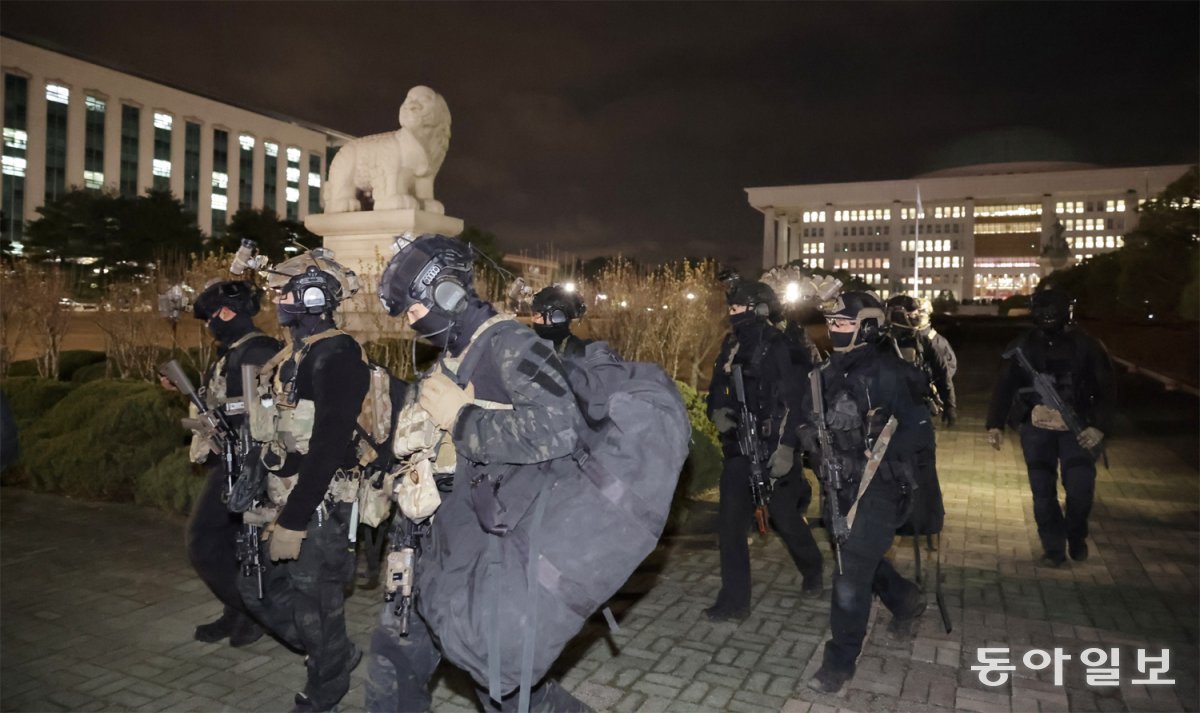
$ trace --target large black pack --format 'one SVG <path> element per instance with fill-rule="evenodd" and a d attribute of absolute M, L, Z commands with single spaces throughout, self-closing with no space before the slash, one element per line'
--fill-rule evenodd
<path fill-rule="evenodd" d="M 567 375 L 582 412 L 579 448 L 574 455 L 532 465 L 494 465 L 470 482 L 460 465 L 453 492 L 445 498 L 435 517 L 433 546 L 424 553 L 417 574 L 418 606 L 446 657 L 497 698 L 521 688 L 521 707 L 527 706 L 529 687 L 544 677 L 569 640 L 622 585 L 657 544 L 666 521 L 679 474 L 687 454 L 691 429 L 684 405 L 672 380 L 657 365 L 621 361 L 604 342 L 589 344 L 584 355 L 566 362 Z"/>

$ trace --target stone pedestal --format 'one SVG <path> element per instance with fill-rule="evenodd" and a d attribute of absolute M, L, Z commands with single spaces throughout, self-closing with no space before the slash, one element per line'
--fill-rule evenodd
<path fill-rule="evenodd" d="M 372 339 L 394 331 L 398 335 L 404 328 L 402 320 L 387 318 L 382 313 L 376 293 L 378 277 L 392 255 L 392 247 L 397 236 L 406 233 L 414 235 L 433 233 L 454 237 L 460 235 L 465 225 L 462 220 L 444 215 L 409 209 L 405 210 L 371 211 L 310 215 L 305 218 L 305 228 L 323 237 L 323 245 L 334 252 L 335 260 L 358 274 L 361 286 L 358 296 L 346 302 L 341 309 L 345 328 L 362 339 Z"/>
<path fill-rule="evenodd" d="M 1046 277 L 1055 271 L 1069 268 L 1075 265 L 1077 259 L 1072 255 L 1058 255 L 1054 256 L 1044 255 L 1038 259 L 1042 279 Z"/>

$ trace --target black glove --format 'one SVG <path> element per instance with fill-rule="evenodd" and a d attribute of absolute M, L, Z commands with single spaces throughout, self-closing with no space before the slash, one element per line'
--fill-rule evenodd
<path fill-rule="evenodd" d="M 948 427 L 954 427 L 957 421 L 957 409 L 954 407 L 946 407 L 942 413 L 942 422 Z"/>

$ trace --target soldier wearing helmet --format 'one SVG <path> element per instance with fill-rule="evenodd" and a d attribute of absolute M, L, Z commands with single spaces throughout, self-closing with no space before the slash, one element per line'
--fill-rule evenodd
<path fill-rule="evenodd" d="M 542 289 L 534 295 L 532 302 L 532 328 L 541 338 L 551 342 L 559 355 L 565 358 L 575 358 L 582 357 L 588 341 L 575 336 L 571 330 L 571 322 L 580 318 L 586 313 L 586 306 L 582 298 L 575 292 L 556 284 Z"/>
<path fill-rule="evenodd" d="M 835 494 L 840 515 L 846 516 L 856 507 L 847 538 L 840 543 L 841 571 L 834 571 L 830 623 L 832 636 L 825 646 L 822 666 L 808 686 L 823 693 L 837 692 L 854 675 L 857 657 L 861 653 L 874 593 L 893 614 L 889 631 L 894 638 L 907 639 L 927 605 L 919 586 L 900 575 L 885 556 L 897 531 L 910 520 L 912 494 L 917 485 L 916 452 L 933 445 L 929 413 L 921 401 L 924 389 L 924 377 L 894 354 L 880 349 L 885 319 L 883 304 L 871 293 L 846 291 L 823 308 L 834 353 L 810 377 L 821 381 L 823 401 L 820 412 L 832 439 L 832 455 L 841 465 L 843 487 Z M 812 389 L 804 389 L 804 424 L 800 430 L 805 449 L 819 460 Z M 866 451 L 882 449 L 882 462 L 872 474 L 867 467 Z M 919 484 L 921 488 L 937 489 L 937 481 Z M 936 511 L 927 515 L 940 518 L 940 489 Z"/>
<path fill-rule="evenodd" d="M 469 485 L 503 477 L 521 467 L 544 463 L 574 453 L 579 439 L 575 424 L 582 418 L 559 355 L 530 329 L 497 312 L 474 291 L 473 251 L 469 243 L 447 236 L 428 234 L 412 238 L 403 235 L 381 278 L 378 295 L 389 315 L 404 318 L 420 338 L 443 350 L 437 365 L 419 381 L 417 405 L 434 425 L 436 442 L 452 444 L 452 488 L 442 494 L 429 536 L 436 547 L 423 550 L 415 566 L 415 611 L 404 634 L 393 606 L 385 606 L 371 640 L 365 708 L 372 711 L 429 710 L 433 701 L 427 684 L 443 654 L 435 637 L 439 626 L 466 626 L 488 615 L 473 611 L 448 624 L 445 610 L 435 607 L 457 594 L 445 591 L 443 571 L 464 564 L 452 558 L 466 556 L 482 529 L 475 508 L 504 510 L 504 503 L 486 501 L 496 488 Z M 589 709 L 548 676 L 530 684 L 530 710 L 580 711 Z M 516 709 L 521 692 L 498 692 L 502 700 L 492 700 L 489 690 L 479 686 L 477 694 L 486 711 Z"/>
<path fill-rule="evenodd" d="M 769 320 L 781 312 L 775 292 L 766 283 L 737 280 L 727 294 L 731 332 L 723 344 L 715 366 L 707 404 L 708 413 L 718 430 L 725 459 L 720 481 L 719 536 L 722 585 L 715 602 L 704 614 L 711 620 L 743 620 L 750 614 L 750 562 L 746 536 L 755 512 L 750 483 L 752 472 L 748 453 L 743 454 L 737 433 L 742 411 L 732 384 L 735 366 L 742 371 L 747 410 L 755 420 L 762 453 L 767 456 L 771 478 L 777 479 L 768 506 L 770 521 L 783 540 L 802 577 L 802 596 L 817 597 L 823 592 L 822 558 L 804 516 L 812 491 L 803 473 L 802 462 L 795 453 L 802 373 L 793 367 L 788 342 Z"/>
<path fill-rule="evenodd" d="M 925 400 L 934 416 L 940 415 L 944 424 L 952 427 L 957 419 L 957 404 L 950 365 L 931 339 L 922 333 L 922 324 L 926 333 L 933 332 L 923 300 L 919 300 L 908 295 L 895 295 L 887 300 L 886 309 L 888 336 L 885 347 L 894 349 L 904 360 L 918 368 L 925 375 L 928 386 L 928 393 Z"/>
<path fill-rule="evenodd" d="M 262 629 L 249 614 L 237 588 L 241 575 L 236 556 L 235 542 L 242 522 L 227 509 L 223 499 L 227 480 L 217 447 L 206 435 L 198 433 L 193 436 L 192 460 L 207 466 L 208 474 L 205 486 L 194 504 L 185 532 L 185 543 L 189 559 L 200 577 L 225 607 L 219 619 L 196 627 L 193 637 L 199 641 L 212 643 L 228 638 L 232 647 L 246 646 L 262 636 Z M 261 289 L 247 281 L 212 281 L 196 298 L 193 305 L 193 316 L 204 323 L 216 342 L 216 360 L 204 373 L 201 395 L 210 406 L 221 410 L 234 428 L 244 428 L 245 412 L 241 368 L 243 364 L 260 366 L 280 350 L 279 342 L 256 328 L 252 318 L 260 311 Z"/>
<path fill-rule="evenodd" d="M 1073 324 L 1071 295 L 1057 287 L 1046 287 L 1036 291 L 1031 300 L 1031 316 L 1035 326 L 1007 347 L 1006 355 L 1019 345 L 1036 371 L 1049 376 L 1063 402 L 1073 409 L 1085 428 L 1076 436 L 1070 432 L 1061 415 L 1031 388 L 1032 380 L 1015 358 L 1005 359 L 992 398 L 986 422 L 990 444 L 997 450 L 1001 449 L 1005 425 L 1017 429 L 1028 472 L 1038 533 L 1044 551 L 1040 563 L 1053 568 L 1065 564 L 1067 555 L 1077 562 L 1088 559 L 1088 519 L 1093 502 L 1096 472 L 1095 457 L 1089 451 L 1097 450 L 1110 430 L 1115 394 L 1113 367 L 1104 345 Z M 1059 503 L 1057 485 L 1060 465 L 1065 498 L 1065 510 Z"/>
<path fill-rule="evenodd" d="M 331 252 L 320 248 L 296 256 L 267 270 L 269 287 L 275 290 L 279 324 L 289 331 L 290 343 L 266 364 L 259 379 L 260 397 L 249 406 L 270 411 L 260 420 L 251 412 L 251 424 L 264 423 L 270 433 L 256 432 L 253 436 L 264 443 L 262 461 L 268 471 L 269 506 L 245 515 L 265 525 L 263 534 L 265 598 L 259 599 L 249 578 L 242 578 L 242 595 L 253 613 L 280 639 L 306 654 L 307 685 L 295 697 L 295 711 L 331 711 L 348 690 L 350 675 L 362 654 L 348 639 L 344 613 L 344 586 L 353 574 L 354 560 L 350 545 L 353 505 L 358 496 L 358 418 L 369 387 L 369 368 L 360 344 L 336 326 L 337 309 L 358 290 L 356 275 L 335 261 Z"/>

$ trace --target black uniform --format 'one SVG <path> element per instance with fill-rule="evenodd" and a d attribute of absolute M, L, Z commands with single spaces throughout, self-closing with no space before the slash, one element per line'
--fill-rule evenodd
<path fill-rule="evenodd" d="M 1031 379 L 1014 358 L 1004 361 L 993 395 L 986 423 L 988 429 L 1003 429 L 1006 424 L 1018 430 L 1027 467 L 1039 536 L 1046 556 L 1057 563 L 1065 560 L 1064 545 L 1071 542 L 1077 553 L 1088 534 L 1088 519 L 1093 501 L 1096 471 L 1095 460 L 1069 431 L 1040 428 L 1031 424 L 1031 412 L 1041 401 L 1031 386 Z M 1085 427 L 1094 427 L 1109 435 L 1115 393 L 1113 369 L 1107 352 L 1102 344 L 1075 326 L 1060 332 L 1034 328 L 1009 345 L 1009 349 L 1019 345 L 1036 370 L 1050 376 L 1064 402 L 1073 407 Z M 1066 499 L 1065 514 L 1058 501 L 1057 485 L 1060 464 Z"/>
<path fill-rule="evenodd" d="M 933 436 L 927 408 L 920 402 L 922 378 L 916 371 L 893 354 L 868 346 L 833 354 L 821 371 L 826 417 L 830 427 L 835 456 L 842 462 L 846 483 L 839 496 L 840 513 L 848 514 L 858 490 L 866 463 L 865 450 L 872 445 L 890 416 L 896 416 L 898 425 L 880 467 L 860 499 L 848 539 L 841 547 L 842 573 L 834 572 L 831 611 L 832 638 L 826 644 L 822 670 L 847 679 L 853 673 L 866 631 L 873 595 L 878 595 L 897 622 L 909 621 L 924 611 L 925 602 L 917 585 L 901 576 L 885 557 L 898 528 L 909 521 L 918 452 L 932 447 Z M 811 420 L 811 391 L 805 390 L 803 412 L 807 420 L 802 429 L 807 450 L 814 450 L 815 427 Z"/>
<path fill-rule="evenodd" d="M 356 477 L 355 427 L 369 384 L 369 373 L 359 345 L 351 336 L 343 334 L 315 341 L 297 366 L 289 359 L 280 364 L 280 382 L 294 384 L 296 398 L 310 400 L 315 404 L 315 418 L 307 454 L 289 453 L 276 472 L 281 476 L 299 475 L 276 521 L 277 526 L 306 533 L 298 559 L 271 563 L 268 555 L 269 543 L 263 543 L 264 597 L 259 601 L 254 584 L 244 580 L 241 593 L 254 614 L 280 639 L 306 654 L 307 682 L 303 693 L 311 710 L 328 710 L 345 694 L 358 654 L 347 635 L 344 611 L 344 585 L 353 577 L 354 557 L 348 543 L 352 504 L 334 502 L 327 496 L 333 478 Z"/>
<path fill-rule="evenodd" d="M 559 361 L 531 331 L 521 328 L 503 332 L 495 338 L 485 329 L 472 349 L 491 349 L 480 356 L 471 374 L 458 374 L 454 379 L 462 386 L 468 380 L 474 387 L 475 400 L 512 405 L 511 409 L 486 409 L 470 403 L 462 409 L 451 434 L 458 460 L 451 491 L 442 495 L 443 499 L 424 550 L 456 551 L 456 544 L 479 538 L 478 522 L 471 505 L 473 482 L 498 464 L 526 464 L 543 462 L 568 455 L 576 448 L 578 409 Z M 428 710 L 433 702 L 427 685 L 442 656 L 424 618 L 423 604 L 437 598 L 439 574 L 427 556 L 416 563 L 416 615 L 410 616 L 408 636 L 401 636 L 393 605 L 385 605 L 371 641 L 365 706 L 374 713 Z M 530 697 L 530 710 L 557 711 L 583 711 L 590 710 L 548 677 L 533 687 Z M 495 313 L 490 305 L 474 300 L 457 319 L 459 326 L 447 348 L 452 356 L 461 356 L 471 343 L 471 336 Z M 517 710 L 518 692 L 492 702 L 487 691 L 477 687 L 477 696 L 487 711 Z"/>
<path fill-rule="evenodd" d="M 891 348 L 905 361 L 916 367 L 925 376 L 926 386 L 925 401 L 935 414 L 945 411 L 956 415 L 957 404 L 951 367 L 932 340 L 916 330 L 893 328 L 891 340 L 884 342 L 885 348 Z"/>
<path fill-rule="evenodd" d="M 233 644 L 248 643 L 262 633 L 238 615 L 248 616 L 237 584 L 241 577 L 236 555 L 235 541 L 241 528 L 241 516 L 230 513 L 224 501 L 227 479 L 220 456 L 213 454 L 205 462 L 208 473 L 205 485 L 194 505 L 185 530 L 185 544 L 189 560 L 202 580 L 225 606 L 225 613 L 220 620 L 197 628 L 197 638 L 208 641 L 218 640 L 233 633 Z M 211 390 L 216 379 L 225 379 L 227 400 L 239 402 L 243 392 L 241 370 L 243 364 L 261 366 L 279 351 L 281 345 L 277 340 L 253 329 L 252 321 L 247 318 L 236 320 L 244 326 L 240 333 L 229 335 L 230 342 L 217 344 L 217 361 L 209 369 L 205 379 L 205 390 Z M 233 428 L 241 429 L 245 420 L 244 409 L 233 409 L 236 413 L 230 414 L 226 406 L 221 406 Z"/>
<path fill-rule="evenodd" d="M 803 374 L 793 365 L 789 344 L 781 332 L 751 312 L 734 315 L 735 329 L 724 342 L 716 363 L 707 403 L 710 419 L 719 411 L 736 418 L 740 408 L 731 380 L 732 367 L 736 365 L 742 369 L 749 411 L 756 418 L 763 451 L 769 459 L 779 445 L 794 448 Z M 728 428 L 720 434 L 724 461 L 720 482 L 719 533 L 722 587 L 709 614 L 715 618 L 744 618 L 750 607 L 750 560 L 746 537 L 754 518 L 754 504 L 750 487 L 751 463 L 741 451 L 736 429 Z M 821 591 L 822 559 L 804 515 L 812 494 L 799 459 L 795 460 L 791 470 L 775 483 L 775 491 L 769 503 L 770 522 L 779 533 L 803 578 L 805 591 Z"/>

